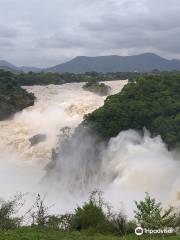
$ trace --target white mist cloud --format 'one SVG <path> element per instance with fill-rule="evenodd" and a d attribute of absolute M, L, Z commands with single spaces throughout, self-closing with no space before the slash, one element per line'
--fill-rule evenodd
<path fill-rule="evenodd" d="M 180 182 L 179 173 L 180 162 L 179 161 L 179 155 L 175 156 L 173 152 L 169 152 L 160 137 L 152 138 L 146 133 L 143 137 L 133 130 L 122 132 L 116 137 L 111 139 L 106 149 L 102 146 L 98 146 L 94 138 L 88 134 L 84 133 L 80 133 L 70 144 L 64 155 L 60 153 L 59 158 L 51 171 L 50 178 L 45 179 L 51 189 L 51 194 L 58 196 L 58 192 L 64 196 L 62 200 L 63 206 L 67 209 L 71 206 L 75 207 L 77 202 L 81 202 L 88 197 L 89 193 L 95 189 L 101 189 L 104 193 L 105 199 L 111 203 L 113 207 L 117 210 L 123 207 L 128 216 L 133 216 L 134 200 L 139 200 L 144 198 L 145 192 L 148 192 L 151 196 L 155 197 L 165 205 L 172 204 L 179 207 L 180 202 L 178 198 Z M 96 150 L 100 152 L 100 158 L 95 157 L 97 156 Z M 68 201 L 68 205 L 64 204 Z"/>

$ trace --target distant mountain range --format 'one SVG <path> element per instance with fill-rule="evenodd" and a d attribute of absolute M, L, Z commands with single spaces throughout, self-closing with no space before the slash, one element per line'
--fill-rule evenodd
<path fill-rule="evenodd" d="M 6 61 L 2 60 L 0 60 L 0 69 L 3 69 L 7 71 L 18 72 L 30 72 L 30 71 L 35 72 L 39 72 L 43 69 L 40 68 L 32 67 L 21 66 L 23 67 L 18 67 Z"/>
<path fill-rule="evenodd" d="M 165 71 L 180 70 L 180 60 L 175 59 L 171 60 L 166 59 L 152 53 L 145 53 L 141 54 L 132 56 L 119 56 L 115 55 L 107 56 L 89 57 L 83 56 L 79 56 L 65 63 L 57 65 L 53 67 L 42 69 L 34 67 L 17 67 L 5 61 L 0 61 L 0 68 L 7 68 L 17 71 L 30 72 L 28 71 L 38 72 L 42 71 L 47 72 L 65 72 L 78 73 L 93 72 L 91 71 L 100 72 L 135 72 L 133 71 L 142 72 L 149 72 L 155 69 L 157 69 L 161 71 Z"/>
<path fill-rule="evenodd" d="M 7 71 L 11 71 L 16 72 L 17 71 L 17 67 L 14 65 L 6 61 L 2 60 L 0 60 L 0 69 L 3 69 Z"/>

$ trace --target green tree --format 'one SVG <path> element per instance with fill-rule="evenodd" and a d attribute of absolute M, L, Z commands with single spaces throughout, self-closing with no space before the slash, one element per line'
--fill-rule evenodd
<path fill-rule="evenodd" d="M 141 225 L 141 227 L 149 229 L 158 229 L 166 227 L 171 227 L 175 226 L 177 219 L 176 215 L 174 212 L 174 208 L 172 207 L 167 208 L 169 209 L 163 209 L 162 204 L 158 202 L 157 203 L 155 198 L 151 198 L 149 194 L 147 192 L 144 200 L 139 202 L 135 201 L 136 206 L 137 210 L 133 211 L 135 212 L 135 218 L 137 221 L 137 223 Z"/>
<path fill-rule="evenodd" d="M 23 197 L 23 195 L 21 194 L 14 196 L 12 200 L 5 201 L 1 199 L 0 202 L 0 230 L 5 230 L 14 229 L 20 226 L 21 223 L 23 219 L 23 217 L 16 217 L 16 215 L 22 207 L 25 204 L 21 201 Z"/>
<path fill-rule="evenodd" d="M 38 194 L 34 205 L 33 206 L 31 211 L 30 211 L 32 219 L 32 226 L 36 226 L 35 225 L 42 228 L 47 226 L 46 225 L 48 220 L 49 214 L 48 216 L 48 211 L 49 207 L 46 206 L 44 201 L 45 200 L 41 198 L 40 194 Z"/>

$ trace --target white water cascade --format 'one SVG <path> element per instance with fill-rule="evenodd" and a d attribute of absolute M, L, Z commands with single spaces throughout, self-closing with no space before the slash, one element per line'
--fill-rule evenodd
<path fill-rule="evenodd" d="M 63 180 L 59 182 L 54 179 L 46 185 L 41 183 L 41 181 L 45 173 L 44 168 L 50 160 L 52 149 L 56 147 L 60 129 L 67 126 L 73 129 L 82 121 L 84 115 L 103 105 L 105 97 L 100 96 L 82 89 L 82 83 L 70 83 L 58 86 L 53 85 L 25 87 L 29 92 L 33 92 L 37 99 L 34 106 L 28 108 L 17 114 L 11 119 L 0 122 L 0 197 L 8 197 L 18 192 L 46 193 L 48 201 L 56 204 L 57 211 L 63 212 L 71 209 L 84 200 L 89 194 L 87 187 L 87 194 L 82 196 L 78 193 L 73 196 L 67 189 L 74 176 L 83 175 L 83 165 L 84 159 L 81 159 L 81 152 L 78 153 L 79 158 L 76 163 L 76 168 L 71 169 L 73 165 L 70 164 L 64 168 Z M 133 201 L 144 197 L 144 192 L 148 192 L 166 204 L 170 203 L 179 207 L 180 195 L 180 179 L 179 175 L 180 163 L 179 153 L 175 152 L 169 152 L 159 136 L 153 139 L 146 132 L 143 137 L 134 131 L 130 130 L 128 131 L 119 133 L 117 137 L 111 139 L 106 149 L 102 149 L 101 158 L 101 163 L 98 169 L 99 174 L 103 176 L 100 186 L 104 192 L 105 197 L 114 207 L 118 209 L 123 206 L 128 215 L 132 215 Z M 119 92 L 128 81 L 112 81 L 105 83 L 111 86 L 112 94 Z M 29 139 L 38 134 L 42 134 L 46 136 L 45 140 L 32 146 Z M 94 188 L 97 185 L 93 175 L 92 182 Z M 63 167 L 63 158 L 59 164 Z M 69 152 L 70 156 L 73 156 L 73 152 Z"/>

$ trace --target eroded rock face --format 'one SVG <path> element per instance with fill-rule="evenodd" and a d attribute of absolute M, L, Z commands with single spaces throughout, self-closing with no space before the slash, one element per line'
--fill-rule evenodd
<path fill-rule="evenodd" d="M 46 140 L 47 136 L 44 134 L 38 134 L 36 135 L 35 135 L 29 139 L 29 140 L 31 144 L 31 146 L 33 146 L 39 144 L 40 142 L 44 142 Z"/>

